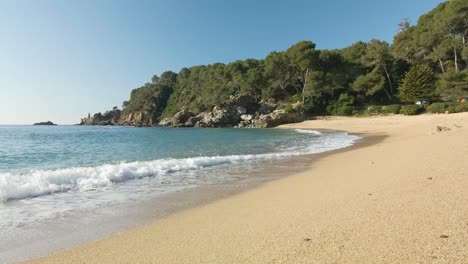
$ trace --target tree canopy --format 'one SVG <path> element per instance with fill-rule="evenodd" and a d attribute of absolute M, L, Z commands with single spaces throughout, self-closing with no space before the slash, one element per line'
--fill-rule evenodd
<path fill-rule="evenodd" d="M 468 1 L 460 0 L 452 0 L 440 4 L 431 11 L 421 16 L 414 26 L 406 18 L 394 28 L 399 31 L 395 36 L 392 44 L 376 39 L 367 42 L 359 41 L 343 49 L 329 50 L 319 50 L 313 41 L 300 41 L 284 51 L 272 51 L 263 59 L 248 59 L 235 61 L 227 64 L 219 63 L 182 68 L 179 72 L 165 71 L 160 76 L 154 75 L 149 83 L 132 91 L 130 99 L 123 104 L 125 112 L 142 111 L 151 115 L 170 115 L 185 108 L 197 113 L 210 110 L 216 105 L 224 104 L 232 95 L 249 95 L 259 102 L 268 100 L 283 104 L 302 102 L 304 111 L 311 114 L 336 113 L 337 107 L 363 107 L 368 104 L 387 104 L 401 101 L 410 102 L 434 95 L 440 95 L 448 99 L 467 96 L 468 90 Z"/>

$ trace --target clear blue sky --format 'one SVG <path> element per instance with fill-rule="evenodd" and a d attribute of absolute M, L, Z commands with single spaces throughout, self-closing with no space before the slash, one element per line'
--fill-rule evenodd
<path fill-rule="evenodd" d="M 82 0 L 78 1 L 14 0 L 0 0 L 0 124 L 29 124 L 34 122 L 50 120 L 62 124 L 74 124 L 89 112 L 104 111 L 128 99 L 131 90 L 150 80 L 152 75 L 168 70 L 179 71 L 181 67 L 218 62 L 229 62 L 239 59 L 265 57 L 271 50 L 283 50 L 301 40 L 313 40 L 320 49 L 342 48 L 360 40 L 367 41 L 374 37 L 390 42 L 397 31 L 397 24 L 406 16 L 414 24 L 420 15 L 434 8 L 441 0 L 381 0 L 274 1 L 234 0 L 230 1 L 202 0 L 184 1 L 172 0 L 160 1 Z"/>

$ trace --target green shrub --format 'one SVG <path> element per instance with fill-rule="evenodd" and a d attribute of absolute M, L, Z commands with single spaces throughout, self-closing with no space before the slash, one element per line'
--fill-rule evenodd
<path fill-rule="evenodd" d="M 401 108 L 400 113 L 404 115 L 415 115 L 420 114 L 423 110 L 423 108 L 421 106 L 417 105 L 406 105 Z"/>
<path fill-rule="evenodd" d="M 353 114 L 355 111 L 354 107 L 350 106 L 343 106 L 339 108 L 338 107 L 336 114 L 342 116 L 348 116 L 353 115 Z"/>
<path fill-rule="evenodd" d="M 295 110 L 291 104 L 289 103 L 290 104 L 286 104 L 283 109 L 286 111 L 284 112 L 291 113 L 295 112 Z"/>
<path fill-rule="evenodd" d="M 454 102 L 445 102 L 446 107 L 455 106 L 456 106 L 460 103 Z"/>
<path fill-rule="evenodd" d="M 433 103 L 427 107 L 427 111 L 431 113 L 445 113 L 446 109 L 447 109 L 447 105 L 444 103 Z"/>
<path fill-rule="evenodd" d="M 392 104 L 394 105 L 377 106 L 379 105 L 371 105 L 366 108 L 364 112 L 370 114 L 398 114 L 400 111 L 400 105 L 396 104 Z"/>
<path fill-rule="evenodd" d="M 366 112 L 370 113 L 371 114 L 378 114 L 382 112 L 382 106 L 372 105 L 371 105 L 367 107 Z"/>
<path fill-rule="evenodd" d="M 447 112 L 450 113 L 457 113 L 456 109 L 457 105 L 450 105 L 452 106 L 448 106 L 446 109 Z"/>
<path fill-rule="evenodd" d="M 207 111 L 210 109 L 202 102 L 200 101 L 195 101 L 190 105 L 189 109 L 196 113 Z"/>
<path fill-rule="evenodd" d="M 389 105 L 383 106 L 381 112 L 387 114 L 399 114 L 400 112 L 400 105 L 396 104 L 392 104 L 394 105 Z"/>
<path fill-rule="evenodd" d="M 341 106 L 349 106 L 354 104 L 355 102 L 355 97 L 346 93 L 341 93 L 338 100 L 338 104 Z"/>
<path fill-rule="evenodd" d="M 455 107 L 455 112 L 468 112 L 468 103 L 461 103 L 457 105 Z"/>
<path fill-rule="evenodd" d="M 291 97 L 290 101 L 291 103 L 302 102 L 302 97 L 299 95 L 295 95 Z"/>
<path fill-rule="evenodd" d="M 429 112 L 434 113 L 444 113 L 446 112 L 451 113 L 468 112 L 468 103 L 467 103 L 466 103 L 444 102 L 446 103 L 434 103 L 430 105 L 427 109 Z"/>

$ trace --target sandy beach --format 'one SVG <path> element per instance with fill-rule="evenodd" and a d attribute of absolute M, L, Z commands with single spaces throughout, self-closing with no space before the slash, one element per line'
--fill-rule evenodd
<path fill-rule="evenodd" d="M 341 130 L 367 135 L 368 140 L 344 151 L 339 151 L 311 160 L 309 169 L 298 174 L 273 181 L 239 194 L 179 212 L 149 224 L 34 261 L 29 263 L 468 263 L 468 113 L 444 115 L 392 116 L 357 118 L 333 117 L 282 126 L 286 128 L 325 129 Z"/>

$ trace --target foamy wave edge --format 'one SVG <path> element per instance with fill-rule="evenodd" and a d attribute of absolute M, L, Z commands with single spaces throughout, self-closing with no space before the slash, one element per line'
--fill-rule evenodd
<path fill-rule="evenodd" d="M 322 146 L 307 147 L 299 151 L 260 154 L 240 155 L 218 156 L 208 156 L 174 159 L 162 159 L 150 161 L 123 162 L 116 164 L 107 164 L 91 167 L 75 167 L 53 170 L 34 170 L 23 174 L 5 173 L 0 173 L 0 201 L 4 202 L 12 200 L 17 200 L 36 197 L 55 193 L 71 191 L 84 191 L 91 190 L 110 185 L 114 183 L 123 182 L 133 179 L 163 176 L 171 173 L 203 169 L 224 164 L 235 164 L 252 161 L 276 159 L 301 155 L 318 153 L 347 147 L 353 144 L 359 137 L 343 133 L 347 138 L 341 138 L 328 141 L 325 139 Z"/>
<path fill-rule="evenodd" d="M 321 135 L 322 134 L 321 132 L 316 130 L 300 129 L 295 129 L 296 132 L 307 134 Z"/>

